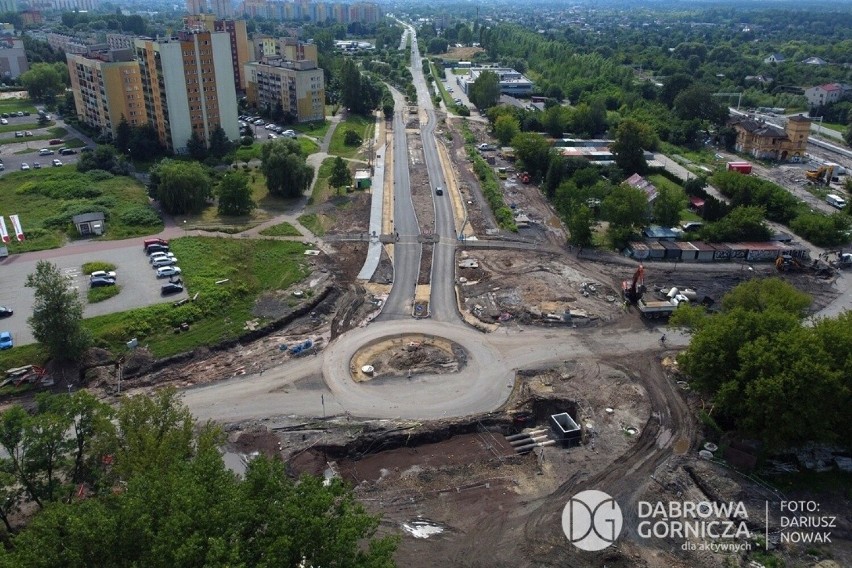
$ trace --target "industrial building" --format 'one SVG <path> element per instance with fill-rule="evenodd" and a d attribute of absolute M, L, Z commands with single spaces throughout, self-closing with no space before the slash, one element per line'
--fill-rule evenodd
<path fill-rule="evenodd" d="M 483 72 L 492 72 L 498 76 L 500 91 L 503 94 L 518 97 L 527 97 L 532 95 L 534 84 L 522 74 L 514 69 L 494 67 L 471 67 L 468 71 L 468 75 L 461 75 L 457 77 L 457 83 L 463 89 L 465 93 L 469 93 L 469 86 L 472 85 Z"/>
<path fill-rule="evenodd" d="M 0 37 L 0 77 L 7 79 L 15 79 L 30 68 L 28 63 L 22 39 L 9 35 L 4 35 Z"/>

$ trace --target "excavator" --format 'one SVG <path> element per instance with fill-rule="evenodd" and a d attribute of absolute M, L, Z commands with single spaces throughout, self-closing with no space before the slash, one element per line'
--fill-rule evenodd
<path fill-rule="evenodd" d="M 834 166 L 824 165 L 815 170 L 809 170 L 805 172 L 808 181 L 815 183 L 822 183 L 825 185 L 829 185 L 832 179 L 834 170 Z"/>
<path fill-rule="evenodd" d="M 624 298 L 629 302 L 634 304 L 641 298 L 645 291 L 644 278 L 644 267 L 640 263 L 633 276 L 632 281 L 623 281 L 622 286 Z"/>

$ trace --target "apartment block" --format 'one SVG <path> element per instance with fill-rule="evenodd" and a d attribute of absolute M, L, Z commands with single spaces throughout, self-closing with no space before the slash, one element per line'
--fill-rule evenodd
<path fill-rule="evenodd" d="M 243 0 L 238 4 L 237 13 L 248 17 L 261 17 L 281 21 L 300 21 L 306 19 L 313 22 L 324 22 L 331 19 L 338 23 L 350 23 L 354 22 L 369 23 L 376 23 L 379 19 L 380 12 L 378 3 L 366 2 L 358 2 L 351 4 L 325 2 L 291 1 L 282 2 L 277 0 Z"/>
<path fill-rule="evenodd" d="M 244 66 L 251 58 L 252 48 L 249 42 L 245 20 L 219 19 L 213 13 L 187 17 L 185 21 L 187 29 L 212 32 L 226 32 L 230 38 L 231 59 L 235 83 L 240 91 L 245 91 L 246 87 L 244 75 Z"/>
<path fill-rule="evenodd" d="M 186 8 L 188 13 L 192 15 L 196 15 L 203 14 L 207 12 L 206 8 L 207 4 L 206 0 L 186 0 Z"/>
<path fill-rule="evenodd" d="M 12 79 L 16 78 L 29 69 L 29 67 L 22 39 L 11 36 L 0 36 L 0 77 Z"/>
<path fill-rule="evenodd" d="M 245 67 L 247 82 L 247 99 L 249 104 L 259 108 L 275 109 L 279 103 L 284 111 L 293 115 L 297 123 L 324 119 L 324 108 L 325 102 L 323 70 L 317 67 L 316 63 L 311 61 L 289 61 L 278 58 L 268 58 L 264 61 L 248 63 Z"/>
<path fill-rule="evenodd" d="M 308 60 L 318 65 L 318 57 L 317 46 L 312 43 L 301 42 L 293 38 L 276 38 L 265 35 L 254 35 L 252 39 L 252 61 L 260 61 L 266 58 L 271 58 L 278 57 L 285 60 L 294 61 Z"/>
<path fill-rule="evenodd" d="M 106 36 L 106 42 L 110 50 L 127 49 L 133 51 L 135 50 L 134 41 L 134 36 L 117 33 L 108 33 Z"/>
<path fill-rule="evenodd" d="M 106 135 L 114 135 L 123 115 L 131 126 L 140 126 L 146 124 L 148 119 L 145 106 L 145 101 L 139 66 L 131 50 L 108 50 L 93 52 L 85 55 L 68 53 L 66 57 L 77 114 L 79 120 L 99 130 Z"/>
<path fill-rule="evenodd" d="M 234 14 L 232 0 L 210 0 L 210 5 L 211 11 L 217 18 L 224 19 L 232 18 Z"/>
<path fill-rule="evenodd" d="M 174 37 L 162 39 L 137 39 L 135 43 L 145 95 L 146 109 L 150 122 L 157 131 L 161 142 L 169 149 L 178 153 L 185 153 L 187 142 L 194 132 L 207 141 L 217 126 L 221 126 L 231 140 L 239 137 L 237 96 L 232 63 L 230 36 L 225 32 L 195 31 L 181 31 Z"/>

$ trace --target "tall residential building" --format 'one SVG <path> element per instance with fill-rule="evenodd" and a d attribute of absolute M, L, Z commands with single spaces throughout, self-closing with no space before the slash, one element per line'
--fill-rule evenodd
<path fill-rule="evenodd" d="M 145 95 L 146 110 L 151 124 L 155 127 L 161 142 L 169 149 L 179 153 L 185 153 L 187 142 L 194 132 L 204 140 L 208 140 L 217 126 L 221 126 L 230 139 L 237 139 L 239 135 L 237 98 L 232 65 L 230 38 L 226 32 L 192 31 L 181 31 L 174 37 L 163 39 L 137 39 L 135 43 Z"/>
<path fill-rule="evenodd" d="M 316 44 L 301 42 L 293 38 L 274 38 L 270 36 L 262 35 L 255 35 L 252 39 L 252 61 L 259 61 L 265 58 L 270 58 L 279 57 L 286 60 L 295 61 L 308 60 L 318 65 L 318 54 Z"/>
<path fill-rule="evenodd" d="M 28 63 L 22 39 L 11 36 L 0 36 L 0 77 L 7 79 L 14 79 L 29 69 Z"/>
<path fill-rule="evenodd" d="M 232 0 L 210 0 L 211 12 L 217 17 L 223 19 L 232 18 L 234 14 Z"/>
<path fill-rule="evenodd" d="M 287 61 L 276 58 L 270 58 L 265 61 L 248 63 L 245 67 L 247 79 L 247 100 L 249 104 L 259 108 L 275 109 L 280 104 L 284 112 L 290 113 L 298 123 L 324 119 L 324 108 L 325 102 L 323 70 L 317 67 L 316 62 L 306 61 Z"/>
<path fill-rule="evenodd" d="M 219 19 L 213 14 L 186 17 L 185 23 L 188 29 L 195 30 L 226 32 L 230 36 L 231 58 L 235 84 L 239 90 L 244 92 L 246 88 L 244 73 L 244 66 L 251 58 L 252 48 L 249 42 L 245 20 Z"/>
<path fill-rule="evenodd" d="M 186 8 L 188 13 L 192 15 L 196 15 L 203 14 L 207 12 L 206 5 L 207 4 L 206 0 L 186 0 Z"/>
<path fill-rule="evenodd" d="M 147 123 L 145 100 L 139 66 L 131 50 L 112 50 L 89 53 L 88 55 L 68 53 L 66 57 L 77 114 L 79 120 L 106 135 L 115 135 L 117 127 L 123 116 L 131 126 L 140 126 Z"/>

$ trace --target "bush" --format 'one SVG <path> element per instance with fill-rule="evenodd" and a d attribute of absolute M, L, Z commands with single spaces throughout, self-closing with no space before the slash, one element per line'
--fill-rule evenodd
<path fill-rule="evenodd" d="M 90 288 L 87 293 L 87 298 L 89 303 L 97 303 L 106 300 L 119 294 L 121 290 L 121 285 L 114 285 L 112 286 L 107 286 L 96 288 Z"/>
<path fill-rule="evenodd" d="M 345 131 L 344 138 L 344 144 L 348 146 L 359 146 L 362 142 L 362 138 L 360 134 L 354 130 L 350 130 Z"/>
<path fill-rule="evenodd" d="M 112 173 L 105 170 L 99 169 L 92 169 L 87 172 L 87 174 L 92 181 L 96 182 L 111 179 L 115 177 Z"/>
<path fill-rule="evenodd" d="M 122 213 L 120 216 L 121 221 L 128 225 L 145 226 L 159 224 L 161 220 L 158 214 L 149 206 L 136 206 Z"/>
<path fill-rule="evenodd" d="M 104 261 L 93 261 L 82 264 L 82 272 L 87 275 L 91 274 L 92 272 L 99 271 L 113 271 L 117 268 L 115 264 Z"/>

